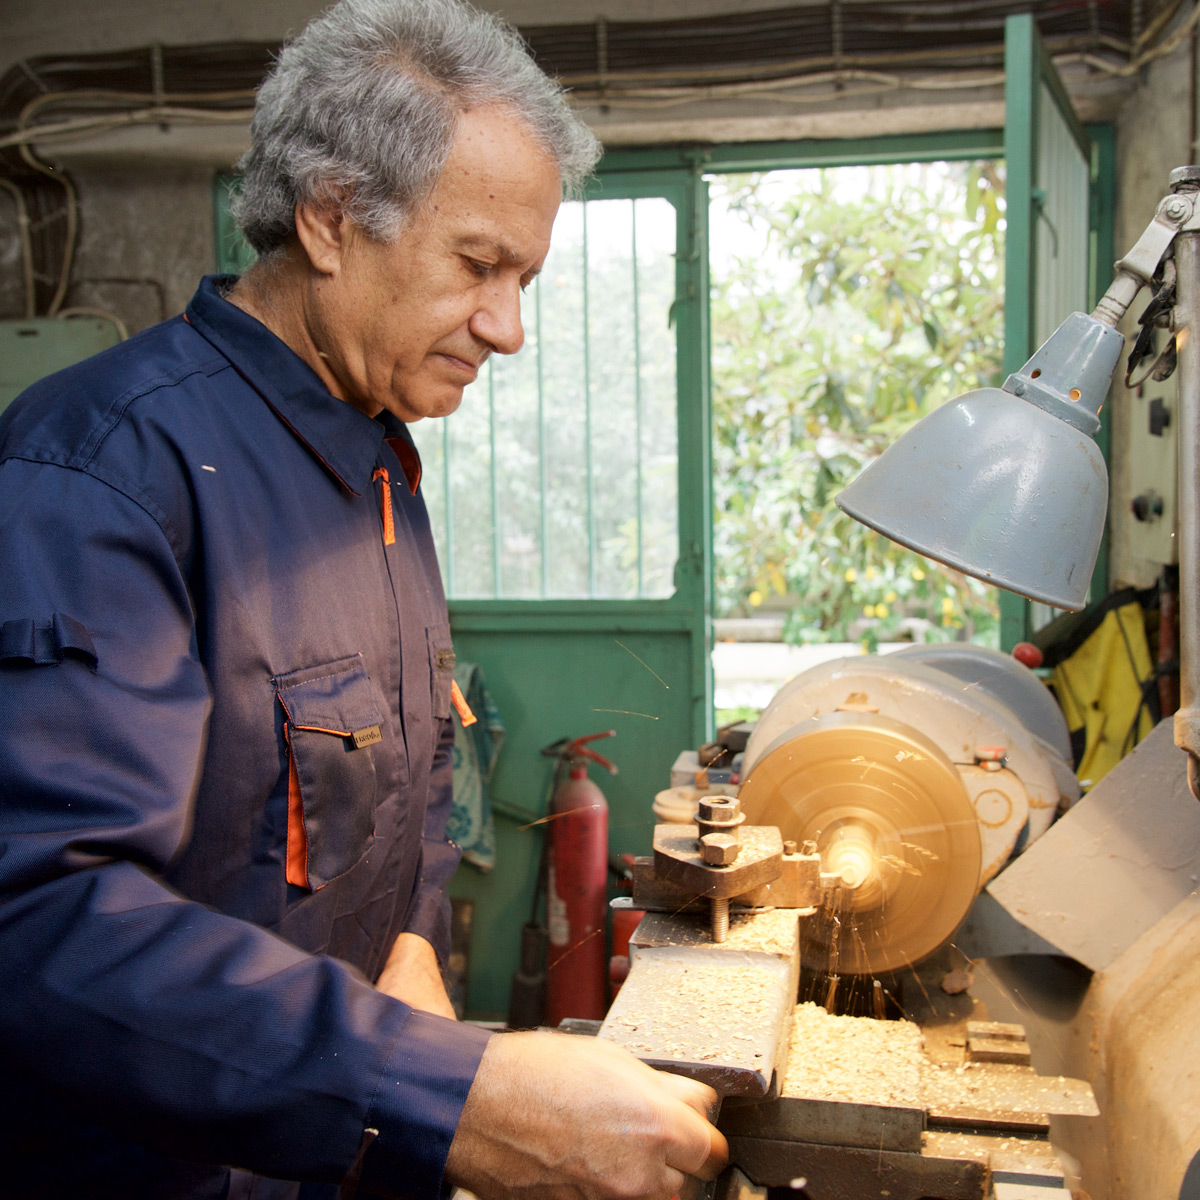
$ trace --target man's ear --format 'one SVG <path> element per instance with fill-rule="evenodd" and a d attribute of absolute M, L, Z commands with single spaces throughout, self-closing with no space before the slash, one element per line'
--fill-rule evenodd
<path fill-rule="evenodd" d="M 347 246 L 347 238 L 350 222 L 340 206 L 326 204 L 318 206 L 302 202 L 297 204 L 295 211 L 295 226 L 298 238 L 312 266 L 318 273 L 331 276 L 336 275 L 343 264 Z"/>

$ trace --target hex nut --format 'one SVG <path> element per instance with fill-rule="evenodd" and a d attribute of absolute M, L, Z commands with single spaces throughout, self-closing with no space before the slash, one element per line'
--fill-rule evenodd
<path fill-rule="evenodd" d="M 698 807 L 698 816 L 701 821 L 708 823 L 734 823 L 740 814 L 740 802 L 734 797 L 706 797 L 700 799 Z"/>
<path fill-rule="evenodd" d="M 720 833 L 710 833 L 700 838 L 701 857 L 706 864 L 716 866 L 724 866 L 732 864 L 737 858 L 740 847 L 738 839 L 730 834 Z"/>

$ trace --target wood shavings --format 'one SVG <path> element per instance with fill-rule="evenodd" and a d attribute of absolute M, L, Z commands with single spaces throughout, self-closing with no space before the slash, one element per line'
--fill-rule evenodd
<path fill-rule="evenodd" d="M 801 1098 L 908 1107 L 921 1106 L 922 1035 L 919 1027 L 909 1021 L 884 1021 L 861 1017 L 833 1016 L 814 1003 L 803 1003 L 795 1008 L 788 1066 L 783 1085 L 783 1095 Z"/>
<path fill-rule="evenodd" d="M 777 1033 L 785 1016 L 787 974 L 779 960 L 763 957 L 761 966 L 722 960 L 722 954 L 707 954 L 705 959 L 656 958 L 651 951 L 639 958 L 605 1020 L 601 1036 L 619 1043 L 636 1054 L 654 1059 L 727 1065 L 769 1073 Z"/>
<path fill-rule="evenodd" d="M 792 954 L 798 942 L 799 917 L 796 909 L 776 909 L 771 911 L 754 914 L 731 915 L 729 929 L 726 940 L 719 946 L 723 949 L 735 951 L 749 951 L 786 956 Z"/>
<path fill-rule="evenodd" d="M 651 920 L 638 930 L 635 943 L 641 946 L 677 946 L 693 948 L 709 948 L 719 951 L 762 953 L 789 959 L 796 953 L 799 943 L 799 913 L 797 909 L 779 908 L 755 913 L 731 913 L 726 940 L 720 943 L 713 942 L 711 918 L 708 914 L 691 916 L 683 919 L 676 916 L 659 924 Z"/>

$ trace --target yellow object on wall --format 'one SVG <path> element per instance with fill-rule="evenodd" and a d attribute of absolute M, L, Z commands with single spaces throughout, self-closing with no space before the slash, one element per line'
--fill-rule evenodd
<path fill-rule="evenodd" d="M 1144 699 L 1146 685 L 1155 675 L 1145 631 L 1145 615 L 1141 604 L 1133 597 L 1096 614 L 1102 618 L 1074 649 L 1054 666 L 1051 682 L 1076 745 L 1082 736 L 1084 748 L 1075 771 L 1085 791 L 1097 782 L 1154 727 L 1154 717 Z"/>

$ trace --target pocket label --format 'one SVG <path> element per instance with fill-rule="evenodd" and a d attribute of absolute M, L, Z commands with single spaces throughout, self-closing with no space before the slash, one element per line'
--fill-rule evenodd
<path fill-rule="evenodd" d="M 355 747 L 359 749 L 382 741 L 381 726 L 377 724 L 355 731 L 351 734 Z"/>

